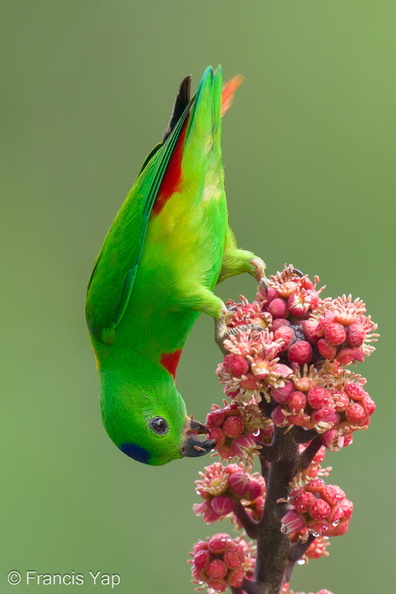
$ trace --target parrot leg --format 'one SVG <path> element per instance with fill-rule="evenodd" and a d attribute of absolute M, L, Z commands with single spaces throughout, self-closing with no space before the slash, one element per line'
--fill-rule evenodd
<path fill-rule="evenodd" d="M 248 273 L 252 276 L 256 278 L 257 282 L 261 281 L 265 276 L 265 263 L 251 252 L 237 248 L 235 236 L 230 228 L 228 228 L 222 264 L 222 268 L 218 282 L 222 282 L 224 279 L 244 273 Z"/>
<path fill-rule="evenodd" d="M 200 312 L 208 314 L 216 320 L 222 319 L 227 315 L 228 311 L 223 301 L 211 291 L 204 286 L 200 286 L 196 292 L 189 292 L 183 299 L 188 306 L 188 307 Z"/>

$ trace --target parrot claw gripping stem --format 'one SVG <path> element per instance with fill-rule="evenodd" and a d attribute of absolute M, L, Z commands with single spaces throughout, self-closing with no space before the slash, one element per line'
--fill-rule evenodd
<path fill-rule="evenodd" d="M 240 332 L 252 330 L 261 331 L 265 329 L 261 326 L 253 323 L 252 324 L 242 325 L 237 326 L 234 328 L 228 328 L 227 323 L 232 315 L 230 311 L 227 315 L 222 317 L 215 321 L 215 341 L 218 346 L 223 354 L 229 354 L 229 352 L 224 346 L 224 341 L 230 338 L 231 335 L 235 335 Z"/>

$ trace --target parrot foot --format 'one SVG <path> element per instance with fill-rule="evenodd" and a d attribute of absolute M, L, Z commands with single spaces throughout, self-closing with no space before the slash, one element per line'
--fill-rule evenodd
<path fill-rule="evenodd" d="M 265 265 L 264 261 L 260 258 L 259 257 L 255 257 L 250 260 L 250 262 L 253 268 L 253 272 L 256 279 L 259 284 L 263 279 L 267 278 L 265 276 Z"/>
<path fill-rule="evenodd" d="M 261 326 L 253 323 L 249 324 L 236 326 L 237 327 L 228 328 L 227 324 L 232 316 L 232 312 L 228 312 L 226 315 L 216 320 L 215 321 L 215 341 L 218 346 L 224 355 L 229 354 L 229 352 L 224 346 L 224 341 L 228 339 L 233 335 L 237 335 L 238 333 L 251 330 L 261 331 L 265 329 Z"/>

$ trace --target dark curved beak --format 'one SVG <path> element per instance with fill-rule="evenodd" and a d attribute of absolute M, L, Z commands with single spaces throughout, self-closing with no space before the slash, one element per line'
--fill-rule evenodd
<path fill-rule="evenodd" d="M 206 435 L 208 431 L 205 425 L 189 417 L 183 430 L 183 434 L 186 438 L 182 441 L 179 453 L 184 457 L 200 457 L 212 451 L 216 443 L 214 439 L 209 439 L 202 441 L 197 438 L 198 435 Z"/>

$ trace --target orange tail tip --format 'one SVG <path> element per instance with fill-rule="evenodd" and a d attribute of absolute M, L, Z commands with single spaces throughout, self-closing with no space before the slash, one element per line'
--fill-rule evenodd
<path fill-rule="evenodd" d="M 222 91 L 222 96 L 221 115 L 223 116 L 232 104 L 234 94 L 238 87 L 242 84 L 243 80 L 243 76 L 239 74 L 234 77 L 225 83 L 224 83 Z"/>

